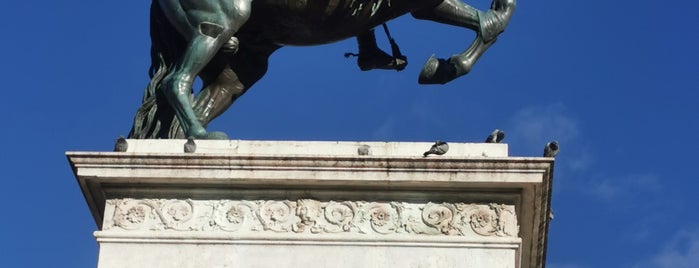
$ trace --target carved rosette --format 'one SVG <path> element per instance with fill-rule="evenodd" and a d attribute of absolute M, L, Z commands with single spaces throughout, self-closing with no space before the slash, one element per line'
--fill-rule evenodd
<path fill-rule="evenodd" d="M 322 201 L 310 199 L 288 200 L 230 200 L 208 201 L 197 200 L 131 199 L 116 199 L 107 201 L 107 211 L 114 213 L 105 217 L 104 230 L 125 231 L 167 230 L 176 231 L 216 231 L 246 233 L 259 232 L 326 234 L 330 233 L 379 234 L 385 235 L 396 234 L 459 236 L 480 236 L 517 237 L 519 228 L 513 205 L 497 204 L 435 203 L 425 203 L 345 201 Z"/>
<path fill-rule="evenodd" d="M 119 227 L 128 230 L 135 230 L 139 229 L 148 222 L 156 221 L 156 217 L 153 213 L 153 208 L 146 202 L 141 202 L 129 200 L 125 200 L 114 203 L 116 208 L 112 220 L 113 226 Z"/>
<path fill-rule="evenodd" d="M 215 204 L 213 210 L 213 225 L 219 227 L 222 231 L 234 232 L 240 230 L 250 219 L 254 214 L 252 210 L 254 206 L 252 207 L 245 202 L 237 201 L 223 201 Z"/>
<path fill-rule="evenodd" d="M 496 225 L 495 214 L 493 211 L 484 209 L 475 209 L 471 215 L 470 214 L 469 222 L 471 226 L 475 232 L 481 235 L 493 235 L 497 229 Z"/>
<path fill-rule="evenodd" d="M 513 207 L 497 204 L 490 204 L 486 206 L 484 205 L 476 206 L 472 205 L 464 206 L 462 209 L 467 213 L 464 215 L 470 215 L 468 219 L 464 218 L 464 222 L 468 222 L 474 232 L 483 236 L 499 236 L 503 237 L 510 236 L 514 236 L 518 235 L 518 227 L 516 224 L 516 216 Z"/>
<path fill-rule="evenodd" d="M 400 218 L 397 211 L 398 205 L 394 203 L 377 203 L 373 202 L 368 204 L 363 207 L 363 211 L 366 216 L 362 222 L 369 221 L 371 227 L 376 233 L 385 234 L 395 233 L 398 228 L 398 223 Z M 366 232 L 365 229 L 361 231 Z"/>

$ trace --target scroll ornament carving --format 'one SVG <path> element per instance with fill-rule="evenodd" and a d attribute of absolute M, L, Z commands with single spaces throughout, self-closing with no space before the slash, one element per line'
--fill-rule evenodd
<path fill-rule="evenodd" d="M 118 231 L 144 230 L 161 231 L 169 230 L 176 231 L 268 232 L 285 233 L 336 234 L 344 233 L 365 234 L 381 234 L 385 235 L 402 233 L 424 235 L 467 236 L 473 235 L 482 236 L 517 237 L 519 228 L 513 205 L 495 204 L 437 203 L 423 204 L 400 202 L 332 201 L 322 201 L 310 199 L 288 200 L 217 200 L 213 201 L 150 199 L 113 199 L 107 201 L 107 206 L 113 214 L 107 215 L 103 229 Z"/>

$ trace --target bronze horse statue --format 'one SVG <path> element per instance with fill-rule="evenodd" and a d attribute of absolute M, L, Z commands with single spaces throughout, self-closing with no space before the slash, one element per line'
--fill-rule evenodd
<path fill-rule="evenodd" d="M 465 51 L 446 59 L 429 58 L 421 71 L 418 82 L 422 84 L 443 84 L 468 73 L 473 65 L 506 27 L 515 8 L 515 0 L 493 0 L 489 10 L 481 11 L 457 0 L 172 0 L 153 0 L 151 7 L 151 53 L 152 63 L 149 73 L 151 80 L 144 95 L 143 102 L 136 115 L 129 138 L 170 138 L 227 139 L 223 132 L 208 132 L 205 128 L 208 123 L 221 114 L 266 73 L 269 55 L 284 45 L 298 45 L 305 46 L 325 44 L 353 37 L 399 16 L 410 13 L 413 17 L 467 28 L 477 32 L 475 40 Z M 192 87 L 195 77 L 200 77 L 204 88 L 193 98 Z"/>

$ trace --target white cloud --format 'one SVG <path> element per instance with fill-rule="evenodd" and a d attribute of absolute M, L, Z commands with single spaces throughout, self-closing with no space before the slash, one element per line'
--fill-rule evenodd
<path fill-rule="evenodd" d="M 631 175 L 610 178 L 594 179 L 589 182 L 590 187 L 586 188 L 587 193 L 599 198 L 609 201 L 614 201 L 620 199 L 626 199 L 636 197 L 640 195 L 647 195 L 661 191 L 662 185 L 659 181 L 657 176 L 653 174 L 633 174 Z"/>
<path fill-rule="evenodd" d="M 593 158 L 589 150 L 586 146 L 581 147 L 574 151 L 575 153 L 574 157 L 567 158 L 567 167 L 571 169 L 571 171 L 576 172 L 580 172 L 588 170 L 593 161 Z"/>
<path fill-rule="evenodd" d="M 597 197 L 600 197 L 606 200 L 614 199 L 619 194 L 620 186 L 614 184 L 609 180 L 603 180 L 594 183 L 589 189 L 589 193 Z"/>
<path fill-rule="evenodd" d="M 582 136 L 579 120 L 570 114 L 565 106 L 559 102 L 547 105 L 526 107 L 516 112 L 511 118 L 508 127 L 504 129 L 510 150 L 510 155 L 533 156 L 537 157 L 542 156 L 545 144 L 556 139 L 561 147 L 556 163 L 555 177 L 566 179 L 556 180 L 555 195 L 564 189 L 580 189 L 580 187 L 573 187 L 581 182 L 580 177 L 584 177 L 589 168 L 593 164 L 594 158 Z"/>
<path fill-rule="evenodd" d="M 373 139 L 378 140 L 386 140 L 390 139 L 393 135 L 395 131 L 396 121 L 394 118 L 390 117 L 385 119 L 381 125 L 375 130 L 374 131 L 372 135 Z"/>
<path fill-rule="evenodd" d="M 571 142 L 577 139 L 580 134 L 577 120 L 567 115 L 567 110 L 563 104 L 557 103 L 552 105 L 531 107 L 525 108 L 517 112 L 512 119 L 512 131 L 506 133 L 512 133 L 517 142 L 524 144 L 535 144 L 542 149 L 546 141 L 557 140 L 563 144 Z"/>
<path fill-rule="evenodd" d="M 429 109 L 431 103 L 423 99 L 415 99 L 411 104 L 409 112 L 410 112 L 410 117 L 413 122 L 417 122 L 421 125 L 433 128 L 438 132 L 444 132 L 449 130 L 449 123 L 446 121 L 444 116 L 440 116 L 440 113 L 435 109 Z"/>
<path fill-rule="evenodd" d="M 699 266 L 699 230 L 695 230 L 691 231 L 680 231 L 674 236 L 672 240 L 667 243 L 660 252 L 649 259 L 642 262 L 635 266 L 638 268 L 691 268 Z"/>

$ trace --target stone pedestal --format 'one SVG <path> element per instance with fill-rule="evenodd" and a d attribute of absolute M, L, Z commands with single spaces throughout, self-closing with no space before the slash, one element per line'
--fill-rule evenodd
<path fill-rule="evenodd" d="M 125 267 L 524 267 L 544 267 L 553 164 L 552 158 L 507 157 L 507 144 L 484 144 L 450 143 L 450 149 L 445 155 L 421 157 L 432 143 L 244 141 L 198 141 L 195 153 L 183 153 L 184 140 L 128 140 L 128 152 L 68 152 L 67 155 L 99 229 L 95 234 L 100 247 L 98 268 Z"/>

